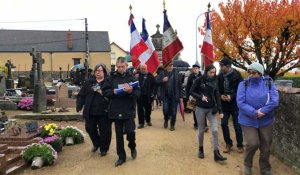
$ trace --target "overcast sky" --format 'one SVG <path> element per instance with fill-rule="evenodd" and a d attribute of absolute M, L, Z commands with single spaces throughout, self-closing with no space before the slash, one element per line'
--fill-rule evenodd
<path fill-rule="evenodd" d="M 79 19 L 88 18 L 88 30 L 97 31 L 109 31 L 110 42 L 114 42 L 121 46 L 125 50 L 129 51 L 130 41 L 130 35 L 128 21 L 130 12 L 129 5 L 131 4 L 133 8 L 132 11 L 135 17 L 134 21 L 139 32 L 141 32 L 142 17 L 146 19 L 146 25 L 150 36 L 156 32 L 156 23 L 161 26 L 160 31 L 162 34 L 163 18 L 163 0 L 76 0 L 0 0 L 0 29 L 53 30 L 84 30 L 84 20 L 75 20 L 56 22 L 52 21 L 32 23 L 2 23 L 5 22 L 32 21 L 75 19 Z M 183 42 L 184 49 L 181 53 L 181 58 L 193 65 L 196 60 L 196 20 L 198 16 L 206 11 L 209 0 L 166 0 L 166 7 L 170 22 L 173 28 L 177 30 L 179 39 Z M 203 25 L 205 18 L 203 14 L 198 20 L 198 26 Z M 217 9 L 220 1 L 210 1 L 213 8 Z M 203 37 L 198 34 L 198 44 L 202 44 Z M 200 60 L 199 48 L 198 50 L 198 57 Z"/>

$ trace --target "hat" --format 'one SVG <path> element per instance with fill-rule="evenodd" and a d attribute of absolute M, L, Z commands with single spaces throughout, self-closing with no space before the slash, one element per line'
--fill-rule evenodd
<path fill-rule="evenodd" d="M 196 63 L 193 65 L 192 66 L 193 68 L 196 67 L 200 68 L 200 66 L 197 60 Z"/>
<path fill-rule="evenodd" d="M 221 64 L 219 65 L 224 65 L 225 66 L 233 64 L 232 63 L 231 59 L 227 58 L 229 57 L 224 57 L 219 63 Z"/>
<path fill-rule="evenodd" d="M 262 75 L 264 75 L 264 70 L 263 66 L 259 63 L 257 62 L 253 62 L 253 64 L 252 62 L 248 68 L 248 70 L 254 70 L 258 72 Z"/>

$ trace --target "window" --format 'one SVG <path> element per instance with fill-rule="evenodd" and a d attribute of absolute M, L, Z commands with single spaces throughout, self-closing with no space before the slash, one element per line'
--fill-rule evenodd
<path fill-rule="evenodd" d="M 73 58 L 73 61 L 74 65 L 80 64 L 80 62 L 81 58 Z"/>

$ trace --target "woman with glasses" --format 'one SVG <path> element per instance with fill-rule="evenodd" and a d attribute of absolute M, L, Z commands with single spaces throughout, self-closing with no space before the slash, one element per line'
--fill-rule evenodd
<path fill-rule="evenodd" d="M 105 157 L 109 148 L 111 141 L 111 137 L 112 133 L 111 128 L 111 122 L 108 118 L 107 109 L 108 109 L 109 99 L 103 96 L 102 89 L 104 83 L 107 79 L 107 72 L 105 64 L 99 64 L 95 66 L 93 78 L 87 80 L 83 87 L 81 89 L 77 97 L 77 104 L 76 109 L 78 113 L 84 106 L 83 115 L 85 122 L 85 128 L 90 137 L 93 145 L 91 152 L 96 152 L 100 146 L 100 155 Z"/>
<path fill-rule="evenodd" d="M 237 104 L 239 108 L 239 122 L 242 128 L 242 129 L 246 143 L 244 162 L 245 167 L 244 172 L 245 175 L 252 175 L 252 166 L 253 158 L 258 148 L 260 150 L 259 163 L 260 167 L 260 171 L 262 175 L 271 175 L 271 167 L 269 161 L 270 149 L 272 141 L 272 125 L 275 114 L 274 111 L 278 104 L 279 99 L 277 90 L 271 78 L 264 76 L 264 69 L 262 65 L 257 62 L 253 62 L 248 68 L 248 72 L 249 78 L 243 81 L 239 85 L 237 95 Z"/>
<path fill-rule="evenodd" d="M 196 79 L 192 86 L 190 90 L 190 94 L 196 99 L 196 117 L 198 125 L 198 134 L 199 148 L 198 157 L 203 160 L 204 154 L 203 144 L 205 127 L 206 116 L 209 121 L 213 138 L 214 158 L 215 161 L 223 161 L 228 159 L 222 156 L 219 151 L 218 135 L 217 124 L 218 126 L 217 119 L 217 111 L 222 115 L 220 97 L 217 84 L 216 73 L 216 69 L 214 65 L 210 64 L 210 65 L 206 66 L 205 71 L 203 76 Z"/>

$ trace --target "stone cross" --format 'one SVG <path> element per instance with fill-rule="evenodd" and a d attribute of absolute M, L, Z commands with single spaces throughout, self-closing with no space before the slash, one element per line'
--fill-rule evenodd
<path fill-rule="evenodd" d="M 16 67 L 11 63 L 11 60 L 7 60 L 7 63 L 5 65 L 8 69 L 8 75 L 7 79 L 12 79 L 12 76 L 11 69 L 14 68 Z"/>
<path fill-rule="evenodd" d="M 44 58 L 43 60 L 41 52 L 37 52 L 35 49 L 36 48 L 33 48 L 31 53 L 29 54 L 32 56 L 33 62 L 33 66 L 36 62 L 37 66 L 37 80 L 35 81 L 41 81 L 42 79 L 42 64 L 44 64 Z"/>

